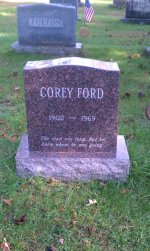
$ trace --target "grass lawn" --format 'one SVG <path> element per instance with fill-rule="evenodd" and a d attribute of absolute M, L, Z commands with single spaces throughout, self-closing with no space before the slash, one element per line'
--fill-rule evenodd
<path fill-rule="evenodd" d="M 150 122 L 145 115 L 146 106 L 150 103 L 150 58 L 144 54 L 144 47 L 150 43 L 150 25 L 127 24 L 120 22 L 120 18 L 124 16 L 125 11 L 109 7 L 110 2 L 106 0 L 92 0 L 95 11 L 94 21 L 86 25 L 90 32 L 89 38 L 80 38 L 79 29 L 85 24 L 81 21 L 77 21 L 77 40 L 84 44 L 84 57 L 107 61 L 114 61 L 118 62 L 121 72 L 120 94 L 119 101 L 119 123 L 118 134 L 125 134 L 131 161 L 131 168 L 129 178 L 125 184 L 105 183 L 98 181 L 92 181 L 85 183 L 63 183 L 52 180 L 47 181 L 39 177 L 24 179 L 16 178 L 15 169 L 15 156 L 20 140 L 21 135 L 26 131 L 26 119 L 23 80 L 23 68 L 27 61 L 49 59 L 50 55 L 17 54 L 10 49 L 11 44 L 17 40 L 16 2 L 0 1 L 0 8 L 0 124 L 1 130 L 0 149 L 0 244 L 4 237 L 11 245 L 11 250 L 18 251 L 48 251 L 52 250 L 67 251 L 149 251 L 150 244 L 149 240 L 150 224 L 150 188 L 149 172 L 150 164 Z M 97 203 L 89 206 L 87 204 L 89 199 L 98 201 Z M 82 9 L 79 9 L 79 16 L 82 16 Z"/>

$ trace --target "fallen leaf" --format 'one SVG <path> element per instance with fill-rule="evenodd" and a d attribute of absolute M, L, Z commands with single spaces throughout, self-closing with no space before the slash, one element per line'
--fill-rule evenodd
<path fill-rule="evenodd" d="M 5 125 L 7 123 L 1 119 L 0 120 L 0 125 Z"/>
<path fill-rule="evenodd" d="M 87 230 L 90 234 L 96 232 L 96 227 L 92 226 L 87 226 L 86 228 Z"/>
<path fill-rule="evenodd" d="M 11 245 L 8 243 L 7 242 L 5 238 L 3 238 L 3 242 L 2 242 L 0 247 L 2 250 L 3 251 L 10 251 L 11 249 Z"/>
<path fill-rule="evenodd" d="M 129 191 L 130 190 L 124 188 L 120 190 L 120 193 L 123 195 L 127 194 Z"/>
<path fill-rule="evenodd" d="M 21 216 L 20 218 L 16 219 L 13 220 L 14 224 L 19 225 L 21 225 L 25 223 L 26 219 L 26 215 Z"/>
<path fill-rule="evenodd" d="M 5 129 L 2 129 L 1 131 L 2 135 L 1 133 L 0 138 L 7 138 L 7 134 Z"/>
<path fill-rule="evenodd" d="M 87 206 L 91 206 L 92 205 L 97 204 L 97 202 L 94 198 L 94 200 L 89 199 Z"/>
<path fill-rule="evenodd" d="M 18 72 L 14 72 L 12 73 L 13 77 L 17 77 L 18 76 Z"/>
<path fill-rule="evenodd" d="M 138 95 L 139 98 L 141 98 L 145 97 L 145 93 L 143 92 L 139 92 Z"/>
<path fill-rule="evenodd" d="M 15 86 L 13 91 L 15 96 L 19 97 L 20 91 L 20 87 L 19 86 Z"/>
<path fill-rule="evenodd" d="M 3 199 L 2 201 L 5 205 L 10 206 L 11 206 L 13 200 L 11 199 Z"/>
<path fill-rule="evenodd" d="M 62 246 L 64 243 L 64 239 L 62 237 L 60 240 L 59 238 L 59 242 Z"/>
<path fill-rule="evenodd" d="M 86 239 L 83 240 L 86 245 L 89 246 L 91 245 L 91 241 Z"/>
<path fill-rule="evenodd" d="M 139 55 L 141 54 L 134 53 L 136 54 L 132 54 L 128 55 L 128 58 L 134 59 L 142 57 Z"/>
<path fill-rule="evenodd" d="M 124 98 L 128 98 L 132 95 L 128 92 L 127 92 L 121 97 Z"/>
<path fill-rule="evenodd" d="M 64 211 L 64 207 L 62 207 L 58 209 L 61 213 L 62 212 Z"/>
<path fill-rule="evenodd" d="M 13 142 L 17 140 L 18 139 L 14 136 L 13 136 L 8 139 L 12 142 Z"/>
<path fill-rule="evenodd" d="M 74 222 L 75 221 L 77 220 L 77 213 L 74 211 L 71 218 Z"/>
<path fill-rule="evenodd" d="M 54 185 L 60 182 L 56 179 L 52 178 L 48 180 L 47 183 L 50 184 Z"/>
<path fill-rule="evenodd" d="M 56 251 L 56 248 L 52 246 L 46 246 L 44 251 Z"/>

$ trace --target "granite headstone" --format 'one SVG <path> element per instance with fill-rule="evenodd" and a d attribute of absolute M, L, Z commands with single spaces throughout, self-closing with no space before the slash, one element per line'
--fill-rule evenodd
<path fill-rule="evenodd" d="M 61 51 L 64 49 L 70 51 L 80 47 L 81 44 L 76 45 L 76 16 L 75 9 L 73 6 L 57 4 L 24 4 L 17 7 L 18 31 L 18 42 L 11 46 L 15 49 L 18 45 L 18 51 L 33 52 L 40 52 L 40 48 L 42 53 L 48 53 L 49 50 L 53 54 L 55 51 L 55 46 L 60 47 Z"/>
<path fill-rule="evenodd" d="M 112 63 L 74 57 L 72 58 L 65 58 L 43 61 L 28 62 L 24 69 L 25 92 L 26 100 L 27 122 L 28 136 L 24 136 L 16 158 L 17 164 L 17 173 L 21 176 L 26 174 L 35 175 L 42 175 L 46 177 L 52 176 L 64 180 L 68 180 L 87 179 L 94 178 L 107 180 L 112 179 L 125 180 L 129 169 L 129 160 L 125 144 L 123 137 L 117 136 L 118 112 L 119 78 L 119 68 L 117 63 Z M 122 145 L 125 153 L 121 157 Z"/>
<path fill-rule="evenodd" d="M 76 11 L 76 17 L 78 20 L 78 0 L 50 0 L 50 3 L 59 4 L 67 5 L 74 6 Z"/>
<path fill-rule="evenodd" d="M 139 23 L 143 23 L 149 24 L 150 22 L 150 1 L 148 0 L 127 0 L 126 5 L 126 14 L 124 19 L 122 19 L 122 21 L 127 22 Z"/>

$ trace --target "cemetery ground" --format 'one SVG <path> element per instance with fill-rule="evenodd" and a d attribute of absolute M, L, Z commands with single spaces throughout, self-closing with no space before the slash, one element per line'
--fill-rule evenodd
<path fill-rule="evenodd" d="M 124 16 L 125 10 L 112 8 L 109 7 L 110 2 L 106 1 L 92 0 L 95 13 L 93 22 L 86 25 L 90 33 L 88 38 L 80 37 L 79 30 L 85 24 L 81 21 L 77 21 L 77 40 L 84 44 L 84 57 L 105 61 L 117 61 L 121 71 L 121 77 L 119 103 L 119 119 L 118 134 L 125 136 L 130 156 L 131 164 L 130 174 L 126 183 L 122 184 L 117 183 L 97 181 L 70 183 L 63 183 L 52 179 L 48 180 L 38 177 L 27 179 L 17 178 L 15 172 L 15 157 L 21 136 L 26 130 L 26 122 L 23 77 L 23 68 L 27 61 L 49 59 L 50 55 L 17 54 L 10 49 L 11 44 L 17 40 L 16 3 L 6 1 L 0 2 L 0 110 L 1 114 L 0 123 L 1 128 L 0 153 L 1 157 L 0 164 L 0 243 L 4 243 L 3 238 L 6 238 L 9 248 L 5 249 L 1 246 L 1 250 L 28 251 L 60 250 L 69 251 L 128 251 L 149 251 L 149 220 L 150 198 L 149 190 L 150 146 L 150 123 L 145 114 L 146 107 L 150 102 L 150 58 L 144 54 L 144 49 L 150 41 L 150 25 L 125 24 L 119 21 Z M 79 15 L 82 16 L 82 9 L 79 9 Z"/>

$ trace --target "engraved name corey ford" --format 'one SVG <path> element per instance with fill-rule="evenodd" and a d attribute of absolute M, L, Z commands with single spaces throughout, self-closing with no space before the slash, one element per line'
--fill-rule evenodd
<path fill-rule="evenodd" d="M 59 87 L 51 87 L 45 88 L 47 87 L 41 87 L 40 90 L 40 96 L 43 98 L 63 98 L 61 99 L 70 98 L 76 98 L 93 99 L 102 99 L 104 95 L 104 92 L 102 88 L 79 88 Z"/>
<path fill-rule="evenodd" d="M 29 26 L 32 27 L 47 27 L 45 28 L 49 27 L 54 28 L 52 27 L 56 28 L 63 27 L 63 20 L 58 18 L 50 18 L 52 19 L 47 18 L 43 18 L 33 17 L 34 18 L 29 18 Z"/>

